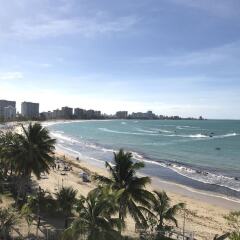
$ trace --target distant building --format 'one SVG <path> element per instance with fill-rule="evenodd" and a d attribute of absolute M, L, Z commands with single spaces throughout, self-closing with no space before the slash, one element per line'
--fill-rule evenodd
<path fill-rule="evenodd" d="M 116 113 L 116 117 L 119 119 L 126 119 L 128 116 L 128 111 L 119 111 L 117 112 Z"/>
<path fill-rule="evenodd" d="M 130 116 L 131 118 L 136 119 L 157 119 L 157 116 L 151 111 L 149 111 L 145 113 L 141 112 L 134 113 L 134 111 Z"/>
<path fill-rule="evenodd" d="M 62 113 L 62 118 L 65 119 L 71 119 L 73 116 L 73 108 L 67 107 L 62 107 L 61 111 Z"/>
<path fill-rule="evenodd" d="M 94 111 L 94 118 L 98 118 L 97 119 L 101 118 L 101 111 Z"/>
<path fill-rule="evenodd" d="M 148 119 L 152 119 L 156 118 L 156 115 L 151 111 L 147 111 L 149 112 L 145 113 L 146 118 Z"/>
<path fill-rule="evenodd" d="M 12 106 L 7 106 L 9 107 L 5 107 L 4 110 L 4 117 L 3 117 L 5 121 L 10 121 L 16 119 L 16 108 Z"/>
<path fill-rule="evenodd" d="M 62 114 L 63 115 L 61 110 L 57 109 L 55 110 L 53 110 L 52 115 L 52 119 L 58 119 L 62 118 Z"/>
<path fill-rule="evenodd" d="M 14 108 L 15 108 L 15 113 L 16 111 L 16 103 L 15 101 L 1 100 L 0 101 L 0 121 L 1 119 L 4 120 L 4 111 L 5 111 L 4 109 L 10 106 Z"/>
<path fill-rule="evenodd" d="M 86 118 L 86 110 L 78 108 L 75 108 L 74 111 L 74 115 L 76 119 L 82 119 Z"/>
<path fill-rule="evenodd" d="M 47 112 L 42 112 L 40 115 L 42 116 L 40 117 L 46 120 L 52 119 L 53 117 L 53 112 L 49 111 Z"/>
<path fill-rule="evenodd" d="M 34 118 L 38 118 L 39 116 L 39 103 L 26 102 L 22 102 L 21 107 L 21 113 L 23 117 L 31 119 Z"/>
<path fill-rule="evenodd" d="M 91 109 L 89 110 L 87 110 L 86 113 L 86 118 L 89 119 L 93 119 L 95 115 L 95 111 Z"/>

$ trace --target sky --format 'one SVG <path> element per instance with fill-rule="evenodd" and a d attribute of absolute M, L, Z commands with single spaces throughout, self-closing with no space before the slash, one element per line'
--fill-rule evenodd
<path fill-rule="evenodd" d="M 151 110 L 158 114 L 188 116 L 197 117 L 201 115 L 207 118 L 240 119 L 240 0 L 234 0 L 83 0 L 0 0 L 0 99 L 16 100 L 18 111 L 22 101 L 40 102 L 40 111 L 46 111 L 66 106 L 76 107 L 99 110 L 106 113 L 113 113 L 118 110 L 127 110 L 131 112 Z"/>

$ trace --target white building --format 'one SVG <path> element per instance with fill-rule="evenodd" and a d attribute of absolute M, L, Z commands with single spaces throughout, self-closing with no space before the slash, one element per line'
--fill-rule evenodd
<path fill-rule="evenodd" d="M 21 107 L 21 113 L 23 117 L 30 118 L 38 118 L 39 116 L 39 103 L 26 102 L 22 102 Z"/>

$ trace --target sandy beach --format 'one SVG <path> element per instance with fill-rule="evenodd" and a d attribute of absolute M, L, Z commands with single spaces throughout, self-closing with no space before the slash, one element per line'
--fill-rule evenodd
<path fill-rule="evenodd" d="M 179 231 L 182 231 L 185 214 L 185 232 L 189 233 L 193 233 L 196 239 L 205 240 L 212 240 L 216 234 L 222 234 L 228 232 L 229 228 L 225 219 L 224 220 L 224 215 L 226 215 L 231 211 L 240 209 L 240 203 L 236 200 L 230 200 L 223 196 L 208 192 L 200 191 L 181 185 L 171 182 L 163 181 L 158 178 L 150 176 L 153 182 L 147 188 L 150 190 L 165 190 L 172 200 L 172 204 L 183 202 L 186 204 L 186 211 L 180 213 L 177 217 L 179 224 Z M 44 175 L 41 179 L 37 180 L 34 176 L 33 180 L 43 189 L 48 191 L 53 194 L 57 192 L 62 186 L 70 186 L 78 191 L 78 195 L 82 195 L 86 196 L 90 190 L 96 188 L 97 183 L 93 181 L 88 183 L 82 181 L 79 173 L 86 172 L 91 176 L 95 173 L 103 175 L 109 175 L 102 163 L 92 161 L 88 162 L 82 158 L 77 160 L 75 156 L 61 150 L 57 148 L 56 156 L 59 160 L 59 168 L 51 169 L 49 175 Z M 136 235 L 134 221 L 129 217 L 127 220 L 126 234 L 132 235 Z M 63 176 L 63 168 L 66 164 L 71 170 L 66 172 Z M 21 128 L 19 126 L 15 126 L 15 131 L 21 132 Z"/>
<path fill-rule="evenodd" d="M 185 231 L 188 232 L 193 232 L 196 239 L 202 239 L 207 240 L 212 239 L 217 234 L 226 233 L 229 229 L 226 221 L 223 216 L 227 214 L 232 210 L 236 210 L 240 209 L 240 204 L 236 202 L 227 200 L 223 198 L 209 195 L 203 192 L 195 192 L 193 190 L 171 183 L 164 182 L 152 177 L 152 182 L 151 186 L 148 186 L 149 190 L 165 190 L 171 198 L 173 203 L 183 202 L 186 203 L 185 220 L 186 218 Z M 88 192 L 96 187 L 96 182 L 84 183 L 78 174 L 84 171 L 92 175 L 95 173 L 103 175 L 108 175 L 107 171 L 103 168 L 97 166 L 82 160 L 77 160 L 72 156 L 68 155 L 64 152 L 57 151 L 56 156 L 63 161 L 73 170 L 66 172 L 66 175 L 61 175 L 61 166 L 59 170 L 51 170 L 50 174 L 37 181 L 41 188 L 53 193 L 57 191 L 62 186 L 70 186 L 78 190 L 78 194 L 86 196 Z M 135 234 L 134 223 L 130 217 L 127 224 L 126 234 Z M 183 225 L 183 218 L 184 214 L 183 212 L 178 215 L 179 225 L 179 229 L 182 229 Z"/>

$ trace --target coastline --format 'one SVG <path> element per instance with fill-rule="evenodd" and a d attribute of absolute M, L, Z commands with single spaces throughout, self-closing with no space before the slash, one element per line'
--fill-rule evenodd
<path fill-rule="evenodd" d="M 199 190 L 183 185 L 162 179 L 159 178 L 150 174 L 146 174 L 151 176 L 152 184 L 146 188 L 150 190 L 165 190 L 172 200 L 172 204 L 182 202 L 186 203 L 187 214 L 186 221 L 186 231 L 193 232 L 197 238 L 207 240 L 212 239 L 217 234 L 226 233 L 229 229 L 226 221 L 223 216 L 228 214 L 231 210 L 240 210 L 240 202 L 236 201 L 232 199 L 228 199 L 224 196 L 211 192 Z M 79 155 L 78 151 L 70 153 L 71 152 L 59 148 L 57 143 L 56 150 L 56 155 L 63 159 L 64 155 L 64 160 L 73 166 L 73 172 L 69 172 L 65 177 L 55 170 L 51 170 L 50 174 L 40 180 L 36 180 L 37 182 L 43 189 L 48 190 L 52 193 L 56 192 L 62 184 L 64 185 L 71 186 L 78 190 L 79 194 L 86 195 L 91 190 L 97 186 L 95 182 L 87 183 L 80 182 L 79 171 L 87 171 L 104 175 L 108 174 L 104 166 L 104 161 L 97 159 L 88 160 L 83 158 Z M 127 224 L 129 228 L 125 231 L 128 233 L 134 234 L 134 223 L 130 218 Z M 183 217 L 181 214 L 178 218 L 180 227 L 183 227 Z M 19 127 L 15 127 L 15 131 L 19 131 Z M 80 161 L 75 159 L 79 157 Z"/>
<path fill-rule="evenodd" d="M 167 192 L 183 196 L 183 197 L 192 198 L 198 201 L 201 201 L 230 210 L 240 210 L 240 199 L 231 198 L 224 195 L 218 194 L 214 192 L 209 191 L 199 190 L 180 184 L 162 179 L 148 174 L 148 176 L 152 179 L 152 188 L 159 190 L 164 190 Z M 89 161 L 85 159 L 81 159 L 81 164 L 85 167 L 90 169 L 94 172 L 99 172 L 107 174 L 104 163 L 100 160 L 96 159 Z M 76 157 L 79 156 L 64 150 L 57 147 L 56 150 L 57 155 L 64 155 L 73 160 L 77 162 Z M 140 175 L 147 175 L 142 173 Z"/>
<path fill-rule="evenodd" d="M 162 162 L 157 162 L 157 160 L 149 159 L 143 154 L 129 150 L 133 153 L 134 158 L 140 161 L 144 160 L 145 164 L 145 168 L 142 174 L 150 176 L 154 181 L 156 185 L 161 185 L 164 189 L 167 184 L 169 189 L 173 192 L 179 193 L 184 192 L 188 196 L 194 195 L 198 199 L 209 201 L 213 203 L 218 202 L 221 206 L 226 207 L 230 209 L 235 209 L 240 208 L 240 192 L 236 192 L 235 190 L 227 189 L 225 192 L 224 186 L 217 185 L 199 181 L 195 179 L 190 178 L 178 172 L 171 168 L 171 166 L 175 162 L 161 166 Z M 86 157 L 81 155 L 81 150 L 76 148 L 79 147 L 71 144 L 70 148 L 60 144 L 61 140 L 57 136 L 58 143 L 56 144 L 56 148 L 58 152 L 64 152 L 64 154 L 74 157 L 78 157 L 89 164 L 96 166 L 100 168 L 104 168 L 104 164 L 105 160 L 101 159 L 97 154 L 95 157 L 84 158 Z M 41 124 L 46 127 L 57 124 L 66 124 L 75 122 L 104 121 L 112 121 L 110 120 L 60 120 L 56 121 L 47 121 Z M 19 132 L 20 127 L 18 122 L 17 124 L 10 123 L 5 126 L 8 127 L 14 127 L 15 131 Z M 104 148 L 103 144 L 104 151 L 110 152 L 110 159 L 105 159 L 108 161 L 112 159 L 112 155 L 113 149 Z M 50 133 L 52 134 L 52 130 L 53 129 L 49 128 Z M 187 164 L 182 166 L 188 168 Z M 232 195 L 232 193 L 237 194 L 239 195 Z M 70 140 L 75 141 L 74 138 Z"/>
<path fill-rule="evenodd" d="M 188 189 L 183 186 L 168 182 L 162 181 L 151 176 L 152 181 L 151 185 L 147 186 L 147 190 L 159 190 L 157 191 L 165 190 L 171 199 L 172 204 L 183 202 L 186 204 L 186 232 L 193 232 L 197 239 L 207 240 L 212 239 L 217 234 L 221 234 L 226 233 L 229 229 L 226 221 L 223 216 L 226 215 L 231 211 L 240 209 L 240 203 L 236 203 L 222 198 L 221 197 L 211 196 L 202 192 L 195 192 L 194 189 Z M 54 193 L 59 187 L 59 185 L 70 186 L 78 190 L 79 194 L 86 195 L 91 190 L 97 186 L 97 182 L 83 183 L 80 179 L 79 172 L 85 171 L 91 174 L 95 173 L 107 176 L 108 173 L 104 166 L 97 163 L 89 162 L 83 159 L 77 160 L 75 156 L 60 150 L 56 150 L 56 156 L 72 166 L 73 171 L 66 174 L 66 176 L 62 176 L 57 172 L 52 170 L 48 176 L 48 179 L 44 179 L 38 180 L 39 185 L 44 189 Z M 134 233 L 134 223 L 131 218 L 128 217 L 126 233 L 133 235 Z M 179 222 L 179 229 L 181 229 L 183 225 L 183 212 L 177 218 Z"/>
<path fill-rule="evenodd" d="M 107 120 L 111 122 L 106 124 L 106 120 L 78 120 L 76 121 L 53 121 L 45 123 L 54 138 L 58 139 L 58 145 L 65 150 L 71 153 L 76 153 L 81 158 L 105 161 L 112 161 L 112 152 L 117 151 L 122 148 L 133 153 L 133 158 L 137 160 L 145 162 L 144 174 L 158 177 L 163 180 L 172 182 L 202 191 L 212 192 L 216 195 L 223 195 L 230 198 L 240 199 L 240 177 L 238 167 L 231 170 L 227 167 L 219 167 L 225 161 L 224 158 L 218 159 L 223 152 L 218 152 L 215 148 L 220 145 L 225 150 L 223 143 L 219 143 L 221 139 L 233 137 L 239 137 L 239 133 L 230 134 L 231 130 L 221 131 L 212 138 L 204 136 L 195 132 L 202 128 L 206 132 L 205 126 L 196 126 L 186 122 L 181 126 L 176 125 L 168 124 L 164 122 L 159 123 L 161 132 L 166 125 L 165 131 L 170 133 L 159 133 L 155 128 L 151 128 L 143 130 L 145 121 L 131 121 L 127 122 L 116 120 Z M 205 142 L 205 146 L 211 145 L 210 154 L 201 153 L 201 151 L 195 155 L 194 151 L 191 144 L 195 145 L 195 151 L 198 142 L 201 146 Z M 174 134 L 172 128 L 170 132 L 169 126 L 176 126 L 177 131 L 184 131 L 178 129 L 185 129 L 185 134 Z M 89 128 L 90 134 L 83 132 L 78 132 L 78 124 L 71 123 L 79 123 L 79 129 L 85 131 Z M 159 142 L 155 142 L 155 138 L 158 140 L 163 141 L 163 145 L 158 145 Z M 201 164 L 201 156 L 203 156 L 203 162 L 208 162 L 211 164 Z M 181 144 L 187 142 L 185 146 L 181 150 Z M 164 151 L 165 145 L 166 141 L 168 147 Z M 235 128 L 232 132 L 238 132 Z M 138 143 L 138 137 L 140 141 L 140 146 Z M 230 146 L 228 141 L 226 146 Z M 230 160 L 232 155 L 228 155 Z M 162 153 L 159 149 L 163 148 Z M 172 147 L 170 146 L 176 146 L 176 149 Z M 122 140 L 114 140 L 118 138 Z M 198 165 L 198 157 L 200 157 L 199 161 Z M 147 120 L 146 123 L 151 123 Z M 174 145 L 175 141 L 177 145 Z M 180 146 L 179 150 L 177 146 Z"/>

